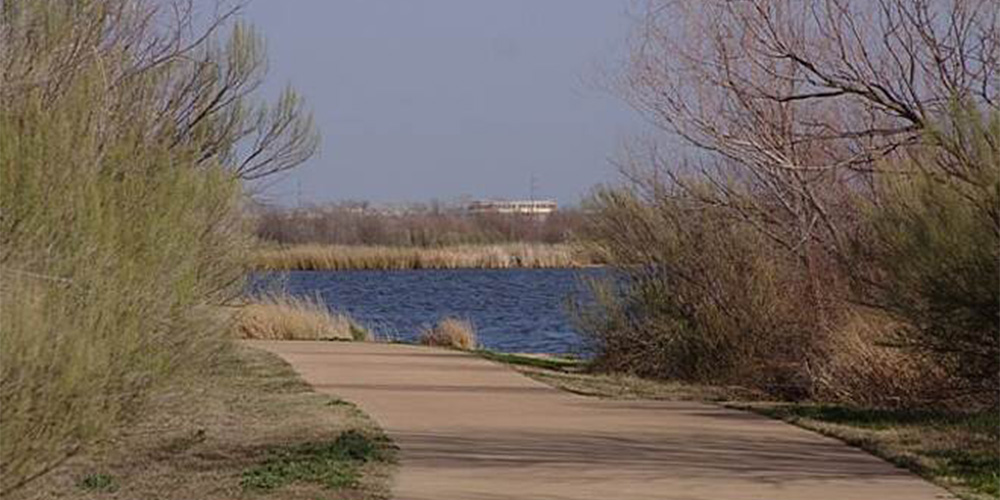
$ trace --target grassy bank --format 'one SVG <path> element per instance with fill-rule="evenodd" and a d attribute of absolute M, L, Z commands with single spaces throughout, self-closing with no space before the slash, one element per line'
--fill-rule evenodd
<path fill-rule="evenodd" d="M 953 411 L 897 410 L 857 408 L 835 405 L 738 404 L 732 406 L 746 409 L 839 439 L 916 473 L 951 490 L 963 498 L 973 500 L 1000 498 L 1000 416 L 991 411 L 967 412 Z"/>
<path fill-rule="evenodd" d="M 764 393 L 739 387 L 726 387 L 650 380 L 626 375 L 584 373 L 585 365 L 564 360 L 553 363 L 539 363 L 532 357 L 504 354 L 486 353 L 485 357 L 512 365 L 524 374 L 560 389 L 583 395 L 614 399 L 648 399 L 710 402 L 775 418 L 836 438 L 911 471 L 946 488 L 965 500 L 1000 499 L 1000 417 L 994 411 L 936 411 L 909 409 L 877 409 L 815 403 L 782 403 L 769 401 Z"/>
<path fill-rule="evenodd" d="M 13 500 L 52 498 L 76 499 L 95 498 L 219 499 L 256 498 L 306 499 L 323 498 L 366 500 L 386 497 L 395 451 L 373 422 L 349 403 L 313 392 L 280 357 L 240 345 L 212 373 L 154 397 L 147 415 L 96 446 L 89 453 L 72 458 L 31 488 L 24 488 L 9 497 Z"/>
<path fill-rule="evenodd" d="M 500 244 L 496 245 L 464 245 L 425 248 L 419 247 L 308 245 L 261 249 L 251 256 L 251 264 L 256 270 L 273 271 L 300 270 L 392 270 L 477 268 L 494 269 L 517 268 L 570 268 L 594 265 L 595 261 L 577 247 L 565 244 Z"/>

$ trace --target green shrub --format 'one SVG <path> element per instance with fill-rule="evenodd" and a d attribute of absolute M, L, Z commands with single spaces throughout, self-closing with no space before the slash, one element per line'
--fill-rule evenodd
<path fill-rule="evenodd" d="M 173 378 L 202 371 L 226 345 L 226 316 L 217 308 L 241 293 L 247 239 L 241 212 L 242 182 L 294 165 L 315 150 L 315 136 L 295 94 L 287 91 L 273 108 L 253 104 L 248 98 L 262 74 L 262 44 L 251 29 L 236 24 L 224 44 L 210 31 L 201 37 L 187 11 L 170 1 L 116 0 L 19 0 L 0 6 L 0 167 L 0 471 L 0 494 L 22 487 L 140 412 L 151 390 Z"/>
<path fill-rule="evenodd" d="M 1000 376 L 1000 230 L 1000 113 L 994 112 L 987 119 L 972 108 L 955 106 L 943 125 L 928 132 L 924 146 L 906 160 L 892 163 L 892 171 L 906 173 L 882 175 L 876 187 L 876 202 L 867 206 L 871 233 L 858 244 L 857 260 L 871 264 L 859 280 L 860 295 L 866 303 L 887 312 L 900 323 L 892 338 L 894 345 L 935 359 L 955 380 L 955 396 L 973 396 L 997 403 Z"/>
<path fill-rule="evenodd" d="M 85 131 L 95 126 L 85 119 L 91 96 L 83 88 L 47 109 L 31 98 L 17 109 L 0 111 L 0 166 L 3 249 L 0 327 L 0 439 L 4 490 L 39 473 L 135 412 L 149 389 L 186 365 L 199 366 L 222 347 L 221 324 L 212 308 L 239 290 L 243 242 L 238 216 L 239 182 L 220 168 L 184 169 L 185 155 L 153 144 L 141 146 L 126 138 L 87 144 Z"/>

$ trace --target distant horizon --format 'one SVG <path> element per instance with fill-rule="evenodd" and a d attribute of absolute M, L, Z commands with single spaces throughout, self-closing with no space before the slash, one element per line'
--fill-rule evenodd
<path fill-rule="evenodd" d="M 480 2 L 461 0 L 427 0 L 418 4 L 399 0 L 376 2 L 304 0 L 292 4 L 259 1 L 251 3 L 242 15 L 268 39 L 269 73 L 263 92 L 272 96 L 289 83 L 305 97 L 323 134 L 322 153 L 297 169 L 257 187 L 264 202 L 287 206 L 358 198 L 379 203 L 408 203 L 467 196 L 478 199 L 528 199 L 533 190 L 537 198 L 553 199 L 563 206 L 577 205 L 594 185 L 614 179 L 614 170 L 609 161 L 623 144 L 645 125 L 639 115 L 602 87 L 602 71 L 614 68 L 626 56 L 625 43 L 633 22 L 628 13 L 634 0 L 575 0 Z"/>
<path fill-rule="evenodd" d="M 525 197 L 521 198 L 511 197 L 477 197 L 460 195 L 449 197 L 437 197 L 421 200 L 417 199 L 405 200 L 373 200 L 358 198 L 334 198 L 323 200 L 308 200 L 304 199 L 300 202 L 294 199 L 288 200 L 266 200 L 255 199 L 260 205 L 287 210 L 302 208 L 357 204 L 369 204 L 374 207 L 397 207 L 431 205 L 437 202 L 450 207 L 465 205 L 475 202 L 492 201 L 537 201 L 541 202 L 548 201 L 556 202 L 559 209 L 568 208 L 579 208 L 584 197 L 574 202 L 563 202 L 553 197 L 538 197 L 533 198 Z"/>

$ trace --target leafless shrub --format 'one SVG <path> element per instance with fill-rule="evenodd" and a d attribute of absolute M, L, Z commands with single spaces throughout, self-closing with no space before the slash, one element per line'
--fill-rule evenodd
<path fill-rule="evenodd" d="M 698 193 L 705 203 L 725 207 L 810 266 L 816 253 L 828 253 L 843 259 L 856 217 L 849 204 L 853 196 L 867 196 L 880 158 L 902 153 L 905 146 L 919 142 L 921 130 L 946 113 L 956 99 L 987 109 L 998 109 L 1000 25 L 996 0 L 943 1 L 755 0 L 740 2 L 710 0 L 703 2 L 652 1 L 636 33 L 632 57 L 619 86 L 624 96 L 657 126 L 703 153 L 693 167 L 716 188 Z M 669 168 L 660 177 L 673 176 Z"/>
<path fill-rule="evenodd" d="M 697 200 L 664 196 L 651 200 L 640 200 L 629 190 L 598 191 L 593 201 L 596 211 L 587 237 L 602 259 L 613 264 L 611 278 L 591 283 L 594 300 L 583 300 L 575 306 L 580 327 L 595 349 L 598 367 L 645 376 L 751 387 L 788 397 L 802 397 L 812 392 L 803 361 L 810 358 L 817 346 L 817 316 L 810 312 L 816 307 L 807 291 L 809 284 L 793 260 L 773 251 L 773 244 L 744 222 L 727 215 L 726 211 L 702 206 Z"/>

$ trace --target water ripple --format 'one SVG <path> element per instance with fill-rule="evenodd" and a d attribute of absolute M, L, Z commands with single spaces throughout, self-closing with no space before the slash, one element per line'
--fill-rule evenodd
<path fill-rule="evenodd" d="M 253 288 L 260 289 L 280 281 L 288 292 L 297 295 L 319 296 L 333 310 L 346 312 L 358 320 L 402 340 L 413 341 L 421 329 L 448 315 L 470 319 L 477 327 L 480 342 L 487 348 L 510 352 L 534 352 L 560 354 L 585 354 L 581 340 L 571 324 L 564 306 L 569 295 L 581 291 L 580 276 L 597 276 L 602 270 L 540 269 L 512 269 L 498 270 L 460 269 L 454 270 L 371 271 L 300 271 L 260 275 L 255 280 Z"/>

